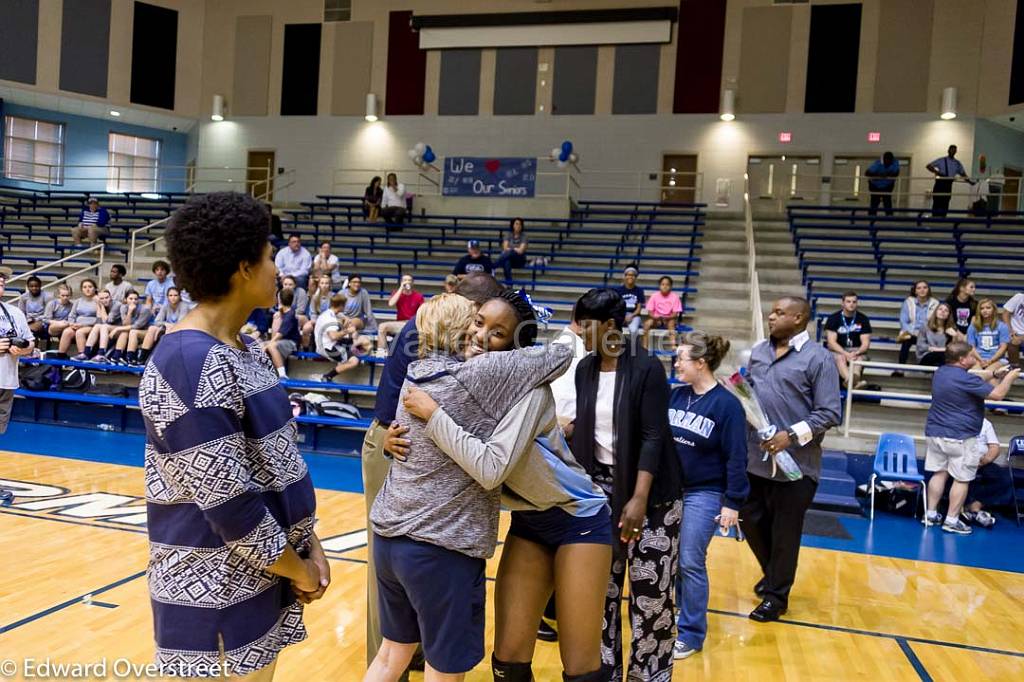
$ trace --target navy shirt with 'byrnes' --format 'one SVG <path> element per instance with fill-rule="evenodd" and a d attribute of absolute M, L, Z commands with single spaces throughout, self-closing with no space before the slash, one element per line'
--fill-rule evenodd
<path fill-rule="evenodd" d="M 716 385 L 703 395 L 695 394 L 691 386 L 685 385 L 674 389 L 670 396 L 668 415 L 676 451 L 681 463 L 683 478 L 683 488 L 686 492 L 702 490 L 718 491 L 724 494 L 724 506 L 739 511 L 749 492 L 749 483 L 747 475 L 747 428 L 744 410 L 738 399 L 721 386 Z"/>
<path fill-rule="evenodd" d="M 925 436 L 963 440 L 976 437 L 981 431 L 984 419 L 984 402 L 994 388 L 977 375 L 955 365 L 944 365 L 934 373 L 932 388 L 932 402 L 927 416 L 925 432 Z"/>

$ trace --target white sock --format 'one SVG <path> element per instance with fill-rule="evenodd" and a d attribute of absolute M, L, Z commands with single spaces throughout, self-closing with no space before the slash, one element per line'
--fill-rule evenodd
<path fill-rule="evenodd" d="M 280 378 L 285 378 L 287 377 L 286 372 L 286 368 L 284 367 L 279 367 L 278 369 L 277 367 L 277 372 Z"/>
<path fill-rule="evenodd" d="M 945 519 L 945 523 L 951 525 L 955 525 L 958 519 L 955 517 L 946 516 Z"/>

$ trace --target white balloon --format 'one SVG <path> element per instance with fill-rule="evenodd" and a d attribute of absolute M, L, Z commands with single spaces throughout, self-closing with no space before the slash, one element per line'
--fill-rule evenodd
<path fill-rule="evenodd" d="M 571 153 L 569 157 L 569 161 L 574 164 L 578 161 L 579 157 L 576 153 Z"/>
<path fill-rule="evenodd" d="M 563 169 L 567 168 L 568 164 L 568 161 L 564 161 L 558 160 L 557 163 L 558 168 Z"/>
<path fill-rule="evenodd" d="M 426 146 L 423 142 L 418 142 L 414 147 L 414 149 L 419 157 L 425 152 Z"/>
<path fill-rule="evenodd" d="M 415 165 L 418 167 L 422 168 L 423 166 L 423 160 L 421 156 L 417 155 L 416 155 L 413 160 Z"/>
<path fill-rule="evenodd" d="M 552 160 L 556 160 L 560 156 L 561 150 L 559 147 L 556 147 L 551 150 L 550 157 Z"/>
<path fill-rule="evenodd" d="M 417 151 L 414 149 L 410 149 L 408 152 L 408 156 L 412 159 L 416 159 L 418 155 Z"/>

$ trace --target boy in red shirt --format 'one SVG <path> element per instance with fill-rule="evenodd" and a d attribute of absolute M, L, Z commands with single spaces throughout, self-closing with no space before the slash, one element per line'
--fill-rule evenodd
<path fill-rule="evenodd" d="M 377 345 L 376 356 L 385 358 L 388 341 L 388 337 L 398 335 L 408 320 L 414 319 L 419 308 L 425 300 L 423 294 L 413 288 L 414 279 L 411 275 L 407 274 L 402 276 L 399 288 L 395 290 L 388 301 L 388 306 L 396 308 L 397 313 L 396 320 L 380 323 L 377 332 Z"/>

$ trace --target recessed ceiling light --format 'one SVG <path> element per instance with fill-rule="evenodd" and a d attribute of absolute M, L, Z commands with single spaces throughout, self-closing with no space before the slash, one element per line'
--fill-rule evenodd
<path fill-rule="evenodd" d="M 116 117 L 120 117 L 121 115 L 120 111 L 114 110 L 110 110 L 110 115 Z"/>

